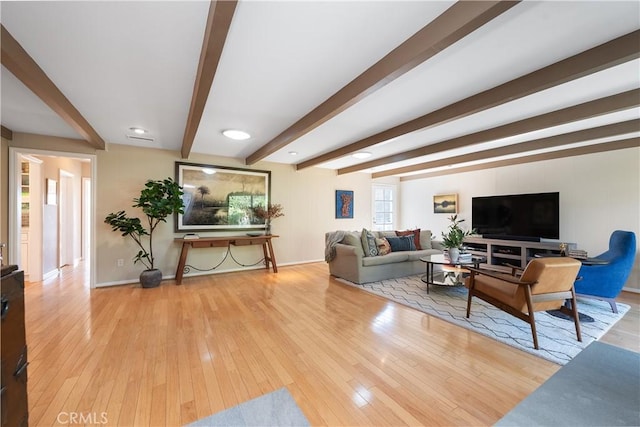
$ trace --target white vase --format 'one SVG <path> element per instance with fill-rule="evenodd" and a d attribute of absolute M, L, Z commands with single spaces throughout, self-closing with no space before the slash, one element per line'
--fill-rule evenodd
<path fill-rule="evenodd" d="M 458 248 L 453 247 L 448 249 L 449 257 L 450 262 L 454 263 L 458 261 L 459 256 L 460 252 L 460 249 Z"/>

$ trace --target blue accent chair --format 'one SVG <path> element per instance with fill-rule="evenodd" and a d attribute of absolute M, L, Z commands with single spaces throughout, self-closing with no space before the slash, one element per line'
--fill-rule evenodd
<path fill-rule="evenodd" d="M 579 279 L 575 284 L 575 291 L 578 297 L 585 297 L 608 301 L 614 313 L 618 313 L 615 300 L 624 286 L 629 276 L 633 266 L 636 253 L 636 237 L 633 232 L 617 230 L 611 234 L 609 242 L 609 250 L 595 257 L 609 262 L 604 265 L 583 265 L 578 274 Z"/>

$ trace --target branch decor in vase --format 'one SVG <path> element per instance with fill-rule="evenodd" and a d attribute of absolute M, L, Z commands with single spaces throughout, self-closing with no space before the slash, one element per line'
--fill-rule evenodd
<path fill-rule="evenodd" d="M 264 221 L 265 227 L 265 235 L 271 235 L 271 221 L 275 218 L 279 217 L 284 216 L 283 207 L 279 204 L 274 204 L 268 203 L 266 207 L 261 205 L 250 208 L 254 216 Z"/>

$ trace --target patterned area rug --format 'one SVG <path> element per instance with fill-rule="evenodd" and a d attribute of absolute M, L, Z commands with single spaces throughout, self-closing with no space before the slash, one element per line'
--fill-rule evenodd
<path fill-rule="evenodd" d="M 510 315 L 477 298 L 473 299 L 470 318 L 466 319 L 467 289 L 463 286 L 430 286 L 430 294 L 427 294 L 426 284 L 421 281 L 420 275 L 396 279 L 392 279 L 360 285 L 341 279 L 339 281 L 410 307 L 452 323 L 474 331 L 553 362 L 563 365 L 572 359 L 590 343 L 598 339 L 629 311 L 629 305 L 618 303 L 618 314 L 612 312 L 608 303 L 589 299 L 578 299 L 579 312 L 592 317 L 595 321 L 591 323 L 581 322 L 582 342 L 577 341 L 573 322 L 554 317 L 544 312 L 537 312 L 535 316 L 540 350 L 534 350 L 530 325 Z"/>

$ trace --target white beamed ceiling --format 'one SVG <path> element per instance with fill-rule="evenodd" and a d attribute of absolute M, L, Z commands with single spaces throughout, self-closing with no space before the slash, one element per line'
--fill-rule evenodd
<path fill-rule="evenodd" d="M 191 152 L 246 159 L 450 7 L 454 1 L 239 1 Z M 56 2 L 2 1 L 0 21 L 106 142 L 180 151 L 190 104 L 210 2 L 206 1 L 80 1 Z M 523 1 L 441 52 L 264 159 L 293 165 L 329 152 L 554 63 L 640 28 L 640 1 Z M 401 136 L 365 149 L 373 154 L 369 161 L 640 87 L 640 60 L 634 60 L 442 125 Z M 82 137 L 2 66 L 1 124 L 13 131 L 73 138 Z M 640 117 L 639 108 L 629 110 L 464 148 L 379 166 L 365 171 L 376 172 Z M 346 156 L 317 165 L 334 169 L 350 167 L 365 161 Z M 154 142 L 142 142 L 127 138 L 131 126 L 147 128 Z M 232 141 L 221 135 L 222 129 L 243 129 L 253 136 L 247 141 Z"/>

